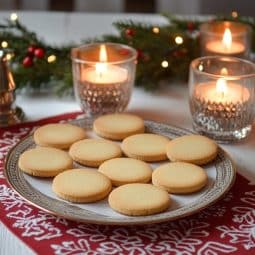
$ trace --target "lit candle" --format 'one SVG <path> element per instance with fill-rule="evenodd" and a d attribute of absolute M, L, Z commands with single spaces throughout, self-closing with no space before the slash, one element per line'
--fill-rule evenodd
<path fill-rule="evenodd" d="M 196 59 L 191 62 L 189 80 L 189 103 L 192 116 L 193 126 L 196 131 L 223 142 L 235 141 L 245 138 L 251 131 L 254 116 L 255 92 L 254 94 L 255 65 L 247 60 L 224 56 L 208 56 Z"/>
<path fill-rule="evenodd" d="M 238 84 L 233 82 L 229 82 L 224 78 L 219 78 L 216 83 L 212 81 L 210 82 L 198 84 L 195 89 L 195 95 L 198 99 L 203 101 L 221 105 L 220 109 L 224 110 L 224 106 L 228 107 L 226 106 L 229 104 L 241 104 L 249 100 L 250 94 L 247 88 L 244 87 Z"/>
<path fill-rule="evenodd" d="M 233 41 L 232 36 L 231 30 L 228 28 L 226 28 L 223 35 L 222 40 L 213 40 L 206 43 L 206 50 L 213 53 L 231 55 L 240 54 L 244 52 L 245 50 L 245 45 L 239 42 Z"/>
<path fill-rule="evenodd" d="M 235 104 L 242 103 L 249 100 L 250 94 L 247 88 L 244 87 L 236 83 L 228 81 L 224 77 L 228 75 L 228 71 L 227 68 L 222 68 L 220 72 L 220 73 L 223 77 L 218 79 L 216 82 L 212 81 L 206 83 L 202 83 L 197 85 L 195 91 L 195 96 L 201 100 L 206 101 L 211 103 L 222 104 L 220 105 Z"/>
<path fill-rule="evenodd" d="M 87 82 L 96 84 L 101 85 L 105 84 L 106 85 L 119 83 L 123 83 L 127 81 L 128 73 L 126 69 L 116 66 L 107 63 L 107 51 L 105 45 L 101 45 L 100 47 L 99 56 L 99 62 L 96 63 L 94 67 L 89 67 L 83 70 L 81 76 L 81 80 Z"/>
<path fill-rule="evenodd" d="M 128 104 L 131 95 L 135 77 L 136 58 L 137 54 L 136 50 L 125 45 L 111 43 L 99 44 L 95 43 L 72 49 L 73 78 L 74 82 L 75 94 L 83 110 L 87 116 L 95 116 L 107 113 L 118 112 L 124 111 Z M 125 49 L 125 55 L 122 53 Z"/>

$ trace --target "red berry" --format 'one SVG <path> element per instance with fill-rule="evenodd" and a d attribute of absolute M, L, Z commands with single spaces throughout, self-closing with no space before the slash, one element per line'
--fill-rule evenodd
<path fill-rule="evenodd" d="M 33 59 L 29 56 L 28 56 L 24 58 L 23 61 L 23 66 L 26 67 L 31 67 L 33 64 Z"/>
<path fill-rule="evenodd" d="M 38 58 L 43 58 L 45 54 L 43 49 L 41 48 L 36 48 L 34 51 L 34 55 Z"/>
<path fill-rule="evenodd" d="M 34 54 L 36 47 L 32 45 L 28 47 L 27 52 L 29 56 L 34 56 Z"/>
<path fill-rule="evenodd" d="M 130 28 L 129 28 L 125 30 L 125 33 L 127 37 L 133 37 L 134 35 L 134 30 Z"/>

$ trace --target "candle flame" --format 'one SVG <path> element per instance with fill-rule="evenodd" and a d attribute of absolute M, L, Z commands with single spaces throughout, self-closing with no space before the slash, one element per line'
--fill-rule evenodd
<path fill-rule="evenodd" d="M 198 68 L 200 72 L 201 71 L 202 72 L 204 68 L 202 64 L 199 64 Z"/>
<path fill-rule="evenodd" d="M 227 86 L 227 81 L 223 78 L 219 78 L 216 83 L 216 90 L 217 94 L 220 94 L 223 98 L 224 96 L 227 92 L 228 87 Z"/>
<path fill-rule="evenodd" d="M 104 62 L 107 62 L 107 54 L 106 47 L 103 43 L 103 45 L 100 45 L 99 57 L 99 61 L 101 62 L 96 63 L 96 72 L 99 77 L 102 77 L 103 73 L 105 73 L 107 69 L 107 64 Z"/>
<path fill-rule="evenodd" d="M 99 60 L 101 62 L 107 62 L 107 54 L 106 47 L 103 43 L 103 45 L 100 45 Z"/>
<path fill-rule="evenodd" d="M 229 50 L 231 48 L 232 42 L 232 34 L 230 29 L 228 28 L 226 28 L 223 36 L 222 42 L 225 48 Z"/>
<path fill-rule="evenodd" d="M 220 75 L 228 75 L 228 69 L 224 67 L 222 68 L 220 73 L 222 74 Z"/>

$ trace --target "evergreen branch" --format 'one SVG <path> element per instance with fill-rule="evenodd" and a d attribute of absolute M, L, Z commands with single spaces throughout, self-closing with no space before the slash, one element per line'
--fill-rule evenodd
<path fill-rule="evenodd" d="M 199 40 L 197 32 L 202 21 L 198 19 L 185 19 L 168 14 L 162 14 L 166 19 L 167 23 L 163 25 L 153 25 L 140 22 L 135 22 L 131 20 L 124 20 L 113 23 L 113 26 L 118 30 L 118 35 L 104 35 L 99 38 L 86 39 L 83 43 L 100 42 L 111 42 L 129 45 L 138 50 L 138 62 L 136 76 L 136 85 L 141 86 L 146 89 L 156 89 L 162 81 L 170 81 L 178 79 L 183 81 L 187 81 L 189 64 L 195 58 L 199 56 Z M 3 49 L 8 53 L 12 54 L 11 64 L 13 68 L 14 77 L 18 88 L 29 86 L 38 89 L 51 86 L 58 93 L 65 93 L 72 90 L 72 81 L 70 49 L 76 45 L 69 45 L 62 47 L 54 47 L 48 44 L 39 38 L 35 32 L 31 31 L 18 20 L 13 21 L 7 20 L 2 24 L 0 24 L 0 42 L 4 41 L 8 42 L 8 49 Z M 251 26 L 253 39 L 252 50 L 255 51 L 255 22 L 253 18 L 249 17 L 240 17 L 236 18 L 223 16 L 217 16 L 214 20 L 223 20 L 238 21 Z M 31 66 L 24 65 L 24 59 L 29 56 L 28 49 L 31 46 L 43 49 L 44 55 L 42 58 L 33 57 L 33 62 Z M 177 36 L 181 37 L 183 42 L 177 45 L 175 40 Z M 48 62 L 48 57 L 54 55 L 57 61 Z M 168 67 L 162 68 L 162 61 L 167 61 Z"/>

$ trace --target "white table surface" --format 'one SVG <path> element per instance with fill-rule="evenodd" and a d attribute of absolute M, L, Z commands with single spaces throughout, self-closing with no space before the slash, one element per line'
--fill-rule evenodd
<path fill-rule="evenodd" d="M 101 14 L 61 13 L 48 13 L 42 12 L 38 13 L 26 12 L 19 13 L 20 20 L 42 36 L 46 41 L 55 44 L 61 44 L 73 41 L 78 42 L 82 39 L 99 35 L 103 33 L 110 33 L 115 32 L 111 25 L 113 21 L 121 19 L 126 19 L 130 18 L 147 22 L 158 24 L 164 23 L 164 19 L 156 15 Z M 149 119 L 190 129 L 192 128 L 188 104 L 188 90 L 186 84 L 170 84 L 169 88 L 163 88 L 152 93 L 146 92 L 141 89 L 135 89 L 130 103 L 127 110 L 141 116 L 145 119 Z M 22 107 L 26 114 L 28 120 L 35 120 L 46 117 L 79 110 L 79 107 L 73 98 L 59 98 L 52 95 L 45 94 L 41 95 L 40 94 L 34 95 L 21 94 L 17 96 L 17 104 Z M 253 183 L 255 183 L 255 170 L 254 166 L 255 144 L 255 127 L 249 138 L 243 142 L 230 145 L 222 145 L 222 147 L 227 150 L 236 163 L 238 172 L 247 178 Z M 3 226 L 0 220 L 0 255 L 25 255 L 34 254 L 31 250 L 18 239 Z M 0 24 L 2 19 L 9 16 L 10 12 L 0 12 Z"/>

